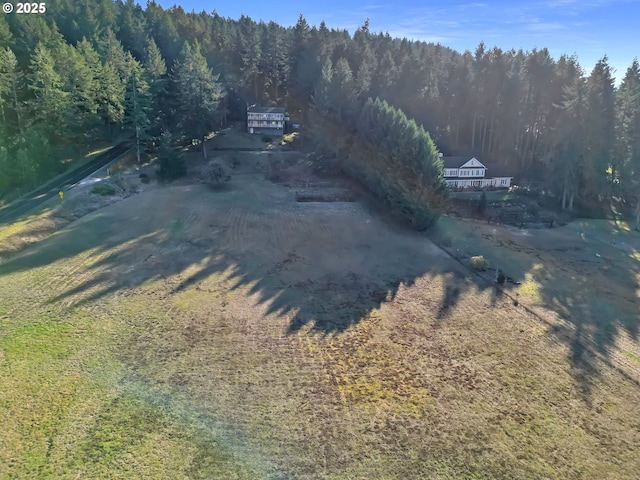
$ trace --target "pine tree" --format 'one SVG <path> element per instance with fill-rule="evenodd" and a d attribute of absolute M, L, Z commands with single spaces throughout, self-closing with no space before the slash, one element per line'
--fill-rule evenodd
<path fill-rule="evenodd" d="M 173 136 L 167 131 L 166 131 L 161 134 L 158 155 L 160 166 L 158 173 L 159 176 L 164 179 L 174 179 L 182 176 L 186 174 L 187 170 L 182 153 L 176 150 L 173 144 L 174 142 Z"/>
<path fill-rule="evenodd" d="M 322 69 L 321 76 L 315 89 L 315 93 L 313 97 L 313 104 L 315 109 L 320 112 L 326 114 L 332 106 L 331 91 L 331 87 L 333 76 L 333 66 L 330 58 L 327 58 L 324 63 Z"/>
<path fill-rule="evenodd" d="M 12 34 L 8 24 L 5 19 L 5 15 L 0 16 L 0 45 L 9 45 L 13 35 Z"/>
<path fill-rule="evenodd" d="M 313 89 L 319 75 L 322 64 L 317 62 L 318 54 L 313 51 L 311 43 L 311 30 L 302 13 L 293 29 L 293 38 L 290 44 L 291 49 L 288 55 L 292 80 L 291 86 L 295 94 L 301 101 L 305 102 L 309 101 L 313 92 Z"/>
<path fill-rule="evenodd" d="M 22 138 L 24 134 L 22 116 L 22 106 L 20 101 L 18 92 L 22 89 L 24 75 L 18 65 L 17 57 L 8 46 L 5 50 L 0 51 L 0 93 L 3 97 L 3 105 L 7 105 L 6 111 L 3 109 L 3 116 L 8 127 L 12 125 L 11 120 L 15 120 L 15 124 L 18 132 Z M 11 110 L 12 117 L 8 116 Z"/>
<path fill-rule="evenodd" d="M 98 43 L 98 48 L 103 64 L 108 65 L 115 69 L 115 70 L 124 82 L 128 77 L 128 66 L 127 57 L 123 47 L 113 31 L 109 27 L 101 37 Z"/>
<path fill-rule="evenodd" d="M 107 126 L 108 131 L 110 136 L 112 125 L 122 123 L 124 119 L 126 95 L 126 87 L 129 77 L 129 65 L 122 45 L 111 28 L 107 28 L 98 41 L 98 51 L 103 64 L 101 68 L 100 77 L 100 97 L 99 102 L 101 115 Z"/>
<path fill-rule="evenodd" d="M 12 168 L 9 173 L 15 180 L 15 185 L 28 185 L 32 184 L 35 178 L 37 170 L 37 165 L 32 156 L 26 147 L 18 149 L 15 155 L 15 161 Z"/>
<path fill-rule="evenodd" d="M 262 58 L 263 60 L 261 69 L 265 77 L 265 87 L 272 87 L 273 94 L 272 99 L 277 102 L 280 96 L 279 87 L 285 83 L 288 77 L 289 69 L 287 54 L 288 49 L 285 43 L 285 33 L 276 23 L 272 21 L 267 26 L 264 37 Z"/>
<path fill-rule="evenodd" d="M 345 168 L 347 172 L 364 182 L 369 188 L 397 214 L 408 219 L 419 230 L 426 229 L 436 221 L 442 210 L 446 195 L 441 162 L 438 157 L 436 148 L 428 133 L 402 112 L 382 100 L 369 98 L 361 110 L 357 124 L 357 134 L 354 139 Z"/>
<path fill-rule="evenodd" d="M 71 105 L 69 93 L 63 90 L 63 81 L 57 71 L 50 51 L 41 44 L 37 44 L 31 59 L 30 73 L 27 78 L 27 86 L 33 96 L 29 103 L 31 113 L 30 118 L 32 123 L 40 124 L 47 138 L 60 140 L 65 137 L 68 123 L 71 116 Z"/>
<path fill-rule="evenodd" d="M 127 54 L 127 59 L 129 75 L 126 90 L 126 104 L 125 122 L 134 129 L 136 141 L 136 154 L 138 163 L 141 163 L 141 143 L 144 143 L 148 138 L 148 131 L 150 124 L 151 103 L 149 87 L 145 80 L 143 69 L 139 62 L 133 58 L 130 54 Z"/>
<path fill-rule="evenodd" d="M 375 57 L 370 49 L 367 45 L 363 52 L 362 58 L 358 68 L 355 83 L 355 89 L 359 96 L 364 99 L 368 96 L 370 89 L 372 85 L 373 77 L 377 67 Z"/>
<path fill-rule="evenodd" d="M 116 67 L 109 63 L 105 63 L 101 70 L 100 110 L 102 116 L 108 128 L 109 134 L 111 134 L 111 126 L 120 123 L 124 120 L 126 87 Z"/>
<path fill-rule="evenodd" d="M 238 23 L 238 27 L 236 41 L 236 51 L 239 58 L 240 82 L 247 88 L 247 92 L 252 91 L 254 102 L 259 100 L 258 87 L 258 76 L 260 71 L 259 67 L 261 60 L 262 52 L 258 30 L 256 24 L 248 17 L 242 15 Z"/>
<path fill-rule="evenodd" d="M 567 208 L 572 209 L 574 197 L 578 194 L 581 185 L 584 189 L 585 181 L 583 172 L 588 148 L 585 125 L 588 106 L 587 99 L 587 88 L 585 80 L 577 71 L 572 83 L 564 88 L 563 102 L 557 106 L 561 111 L 558 123 L 551 138 L 552 146 L 549 159 L 553 180 L 561 196 L 561 205 L 563 209 Z"/>
<path fill-rule="evenodd" d="M 344 120 L 350 120 L 353 113 L 355 90 L 355 84 L 350 66 L 345 58 L 339 58 L 333 70 L 333 74 L 329 92 L 331 110 Z"/>
<path fill-rule="evenodd" d="M 88 146 L 96 137 L 98 132 L 95 131 L 101 117 L 99 112 L 103 111 L 104 102 L 103 77 L 103 68 L 98 54 L 89 41 L 84 37 L 77 45 L 74 56 L 70 56 L 71 63 L 68 68 L 71 84 L 71 93 L 73 105 L 76 112 L 73 130 L 83 136 Z"/>
<path fill-rule="evenodd" d="M 605 192 L 609 193 L 606 173 L 610 166 L 614 146 L 615 110 L 614 82 L 606 56 L 597 62 L 587 81 L 587 105 L 586 118 L 587 148 L 584 167 L 586 187 L 585 194 L 592 199 L 602 196 Z"/>
<path fill-rule="evenodd" d="M 627 203 L 634 207 L 635 217 L 635 226 L 636 230 L 640 229 L 640 63 L 635 59 L 627 70 L 624 78 L 617 92 L 617 112 L 618 116 L 616 126 L 617 138 L 616 142 L 617 146 L 615 158 L 617 159 L 618 179 L 620 183 L 621 191 Z"/>
<path fill-rule="evenodd" d="M 200 46 L 196 43 L 193 48 L 185 42 L 180 60 L 174 66 L 172 75 L 178 100 L 178 123 L 182 131 L 187 138 L 196 138 L 202 141 L 203 158 L 207 158 L 205 139 L 215 123 L 219 118 L 219 105 L 223 92 L 222 84 L 218 82 L 219 75 L 214 75 L 200 51 Z"/>
<path fill-rule="evenodd" d="M 120 26 L 119 35 L 124 45 L 134 58 L 140 59 L 143 58 L 147 44 L 147 32 L 148 28 L 145 16 L 140 5 L 136 4 L 135 0 L 126 0 L 120 9 L 119 16 L 119 22 Z"/>
<path fill-rule="evenodd" d="M 378 97 L 387 99 L 392 87 L 397 80 L 398 73 L 396 64 L 390 51 L 386 50 L 379 64 L 377 73 L 373 76 L 373 91 Z"/>
<path fill-rule="evenodd" d="M 154 132 L 159 132 L 161 126 L 167 123 L 167 113 L 164 107 L 166 103 L 167 85 L 167 67 L 161 53 L 153 39 L 150 39 L 147 48 L 144 63 L 144 78 L 149 87 L 149 92 L 151 99 L 151 113 L 150 115 L 151 127 Z"/>

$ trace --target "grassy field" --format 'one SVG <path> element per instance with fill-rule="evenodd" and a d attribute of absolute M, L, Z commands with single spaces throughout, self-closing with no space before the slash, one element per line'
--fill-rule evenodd
<path fill-rule="evenodd" d="M 529 231 L 492 225 L 482 222 L 443 218 L 434 232 L 434 239 L 440 243 L 446 238 L 446 249 L 454 256 L 464 257 L 474 255 L 484 255 L 494 267 L 498 267 L 522 285 L 507 285 L 507 293 L 534 309 L 558 336 L 571 338 L 573 359 L 580 358 L 581 362 L 595 368 L 598 355 L 607 360 L 615 360 L 632 379 L 640 380 L 637 361 L 630 363 L 625 360 L 639 356 L 640 310 L 640 235 L 625 223 L 606 220 L 577 220 L 560 228 Z M 496 274 L 493 269 L 484 277 L 490 279 Z"/>
<path fill-rule="evenodd" d="M 580 267 L 594 279 L 598 270 L 614 294 L 637 295 L 628 280 L 639 271 L 629 258 L 623 273 L 607 274 L 621 265 L 578 262 L 618 262 L 614 254 L 637 255 L 632 232 L 619 233 L 617 244 L 605 249 L 611 226 L 595 224 L 574 225 L 601 256 L 551 251 L 549 238 L 483 230 L 485 226 L 445 218 L 434 236 L 449 236 L 455 260 L 424 236 L 386 223 L 365 203 L 296 204 L 293 190 L 269 183 L 248 171 L 234 177 L 223 190 L 185 184 L 154 189 L 91 213 L 0 265 L 0 478 L 324 478 L 328 479 L 485 478 L 636 478 L 640 467 L 640 393 L 636 310 L 607 296 L 578 299 L 578 288 L 597 288 L 577 277 Z M 503 291 L 466 269 L 465 253 L 483 254 L 525 283 Z M 568 231 L 557 229 L 539 235 L 568 235 L 556 248 L 570 248 Z M 243 153 L 242 162 L 249 166 L 261 153 Z M 577 283 L 551 282 L 561 274 Z"/>

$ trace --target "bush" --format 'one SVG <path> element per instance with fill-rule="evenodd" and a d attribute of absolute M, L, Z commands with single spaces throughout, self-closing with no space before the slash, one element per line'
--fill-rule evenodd
<path fill-rule="evenodd" d="M 141 183 L 146 184 L 147 184 L 151 181 L 150 180 L 147 174 L 143 173 L 142 172 L 139 176 Z"/>
<path fill-rule="evenodd" d="M 487 199 L 486 192 L 487 191 L 483 190 L 478 203 L 478 212 L 483 215 L 487 207 Z"/>
<path fill-rule="evenodd" d="M 91 193 L 98 194 L 104 196 L 108 196 L 117 194 L 115 189 L 112 185 L 105 183 L 100 183 L 96 185 L 95 185 L 91 191 Z"/>
<path fill-rule="evenodd" d="M 450 235 L 446 235 L 442 237 L 440 241 L 443 246 L 448 248 L 452 247 L 453 243 L 453 239 Z"/>
<path fill-rule="evenodd" d="M 208 183 L 213 183 L 218 184 L 221 182 L 230 180 L 230 175 L 227 174 L 224 168 L 220 163 L 216 162 L 211 162 L 205 169 L 203 173 L 204 180 Z"/>
<path fill-rule="evenodd" d="M 272 139 L 271 137 L 267 135 L 263 135 L 262 137 L 262 141 L 265 143 L 269 143 L 273 140 Z"/>
<path fill-rule="evenodd" d="M 489 262 L 482 256 L 475 256 L 470 259 L 472 267 L 475 271 L 485 271 L 489 266 Z"/>

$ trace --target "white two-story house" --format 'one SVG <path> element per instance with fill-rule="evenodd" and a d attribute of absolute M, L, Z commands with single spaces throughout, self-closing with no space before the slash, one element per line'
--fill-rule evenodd
<path fill-rule="evenodd" d="M 483 164 L 477 158 L 469 156 L 443 157 L 441 153 L 441 157 L 444 164 L 444 175 L 446 184 L 454 189 L 477 188 L 510 188 L 513 177 L 507 173 L 502 166 L 495 164 Z"/>
<path fill-rule="evenodd" d="M 264 134 L 274 136 L 282 136 L 284 131 L 285 115 L 285 107 L 268 107 L 252 106 L 247 108 L 247 132 L 254 134 Z"/>

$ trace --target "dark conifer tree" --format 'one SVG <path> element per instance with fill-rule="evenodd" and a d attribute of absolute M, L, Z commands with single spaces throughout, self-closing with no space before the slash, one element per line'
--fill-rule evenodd
<path fill-rule="evenodd" d="M 222 84 L 218 82 L 218 75 L 214 75 L 200 52 L 200 46 L 196 43 L 192 48 L 188 43 L 184 44 L 180 61 L 176 62 L 172 72 L 175 94 L 178 100 L 177 121 L 185 137 L 202 141 L 203 158 L 207 158 L 205 139 L 215 123 L 220 120 L 219 115 L 219 105 L 223 92 Z"/>

